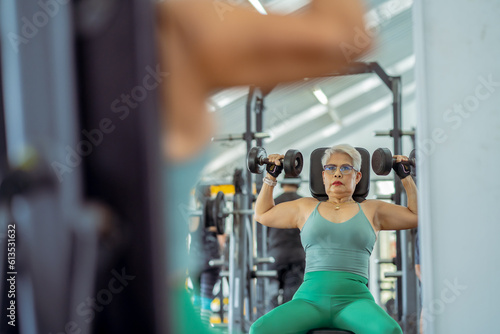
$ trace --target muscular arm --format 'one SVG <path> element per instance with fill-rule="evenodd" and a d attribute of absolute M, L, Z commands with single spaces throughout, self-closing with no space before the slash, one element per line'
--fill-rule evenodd
<path fill-rule="evenodd" d="M 406 207 L 379 201 L 374 216 L 374 223 L 381 230 L 401 230 L 414 228 L 418 226 L 417 188 L 411 176 L 409 176 L 401 180 L 407 194 L 407 199 L 408 205 Z"/>
<path fill-rule="evenodd" d="M 274 187 L 264 184 L 257 198 L 255 206 L 255 220 L 263 225 L 276 228 L 296 228 L 300 226 L 301 218 L 302 217 L 300 208 L 302 204 L 306 199 L 302 198 L 297 200 L 285 202 L 275 205 L 273 197 L 273 191 Z M 268 175 L 269 178 L 274 179 L 273 177 Z"/>

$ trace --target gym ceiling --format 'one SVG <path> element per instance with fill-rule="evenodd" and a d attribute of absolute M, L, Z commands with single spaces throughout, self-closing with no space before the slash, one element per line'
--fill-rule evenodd
<path fill-rule="evenodd" d="M 273 153 L 285 153 L 288 148 L 298 149 L 303 153 L 305 161 L 302 178 L 308 179 L 310 153 L 316 148 L 342 143 L 347 143 L 366 148 L 371 154 L 377 147 L 387 147 L 393 150 L 393 141 L 391 137 L 374 137 L 374 131 L 386 131 L 392 128 L 392 95 L 376 74 L 362 74 L 349 76 L 309 79 L 289 84 L 281 84 L 265 97 L 264 130 L 272 136 L 264 141 L 264 146 L 268 154 Z M 402 130 L 411 130 L 416 126 L 414 69 L 415 59 L 413 51 L 412 24 L 412 8 L 413 0 L 368 0 L 367 4 L 366 23 L 376 31 L 375 46 L 370 53 L 358 61 L 367 62 L 378 62 L 388 75 L 401 76 L 403 85 L 402 104 Z M 236 87 L 215 92 L 208 102 L 208 109 L 214 113 L 218 126 L 216 136 L 231 134 L 241 134 L 246 131 L 245 112 L 248 87 Z M 230 183 L 235 168 L 245 167 L 246 145 L 242 139 L 234 141 L 213 142 L 211 146 L 211 158 L 202 175 L 202 180 L 208 183 Z M 299 12 L 309 2 L 302 0 L 262 0 L 261 2 L 267 12 L 288 14 Z M 408 137 L 403 137 L 403 152 L 407 155 L 414 146 Z M 329 102 L 322 104 L 312 91 L 319 88 L 326 96 Z"/>

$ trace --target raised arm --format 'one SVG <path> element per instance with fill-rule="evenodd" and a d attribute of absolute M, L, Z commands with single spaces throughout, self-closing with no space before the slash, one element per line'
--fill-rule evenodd
<path fill-rule="evenodd" d="M 255 206 L 255 220 L 263 225 L 276 228 L 297 228 L 302 225 L 301 222 L 303 220 L 301 207 L 303 206 L 303 203 L 309 199 L 303 198 L 292 201 L 284 202 L 275 206 L 273 194 L 274 187 L 264 183 L 262 188 L 257 198 Z M 275 161 L 276 165 L 280 165 L 280 160 L 285 156 L 276 154 L 272 154 L 267 157 L 271 161 Z M 272 181 L 276 181 L 276 178 L 268 173 L 266 177 Z"/>
<path fill-rule="evenodd" d="M 375 225 L 381 230 L 398 230 L 414 228 L 418 226 L 418 215 L 417 192 L 417 187 L 412 177 L 408 175 L 401 180 L 402 183 L 407 195 L 407 207 L 379 201 L 375 211 L 374 220 Z M 398 162 L 402 160 L 406 160 L 409 158 L 402 156 L 396 156 Z"/>
<path fill-rule="evenodd" d="M 273 193 L 273 187 L 266 184 L 264 184 L 257 198 L 255 206 L 255 215 L 254 217 L 256 221 L 268 227 L 281 228 L 287 229 L 288 228 L 298 228 L 301 220 L 301 212 L 300 207 L 301 203 L 299 203 L 305 199 L 300 199 L 281 203 L 277 205 L 274 204 Z"/>

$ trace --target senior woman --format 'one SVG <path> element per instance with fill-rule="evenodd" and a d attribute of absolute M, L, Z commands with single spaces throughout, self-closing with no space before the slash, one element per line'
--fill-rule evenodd
<path fill-rule="evenodd" d="M 361 203 L 355 202 L 352 197 L 357 184 L 361 179 L 361 156 L 355 148 L 346 144 L 334 146 L 325 151 L 322 161 L 324 168 L 322 175 L 328 201 L 322 202 L 310 197 L 275 205 L 273 199 L 273 187 L 282 167 L 279 160 L 285 157 L 274 153 L 267 158 L 277 166 L 268 165 L 268 172 L 255 206 L 255 219 L 261 224 L 276 228 L 299 228 L 301 232 L 301 240 L 306 253 L 306 267 L 304 281 L 290 302 L 284 304 L 258 319 L 251 327 L 250 334 L 293 333 L 305 333 L 314 328 L 331 328 L 349 330 L 357 334 L 383 334 L 402 333 L 401 327 L 381 307 L 377 305 L 367 287 L 368 269 L 369 258 L 379 231 L 408 229 L 416 227 L 418 223 L 416 186 L 408 169 L 401 161 L 409 160 L 404 156 L 395 156 L 397 164 L 394 169 L 401 179 L 408 197 L 408 206 L 404 207 L 377 200 L 366 200 Z"/>

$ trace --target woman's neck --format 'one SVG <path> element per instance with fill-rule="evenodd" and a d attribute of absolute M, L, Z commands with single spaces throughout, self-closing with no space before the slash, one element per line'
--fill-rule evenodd
<path fill-rule="evenodd" d="M 340 204 L 354 202 L 352 196 L 348 196 L 346 197 L 339 197 L 341 198 L 335 197 L 331 197 L 326 201 L 333 204 Z"/>

